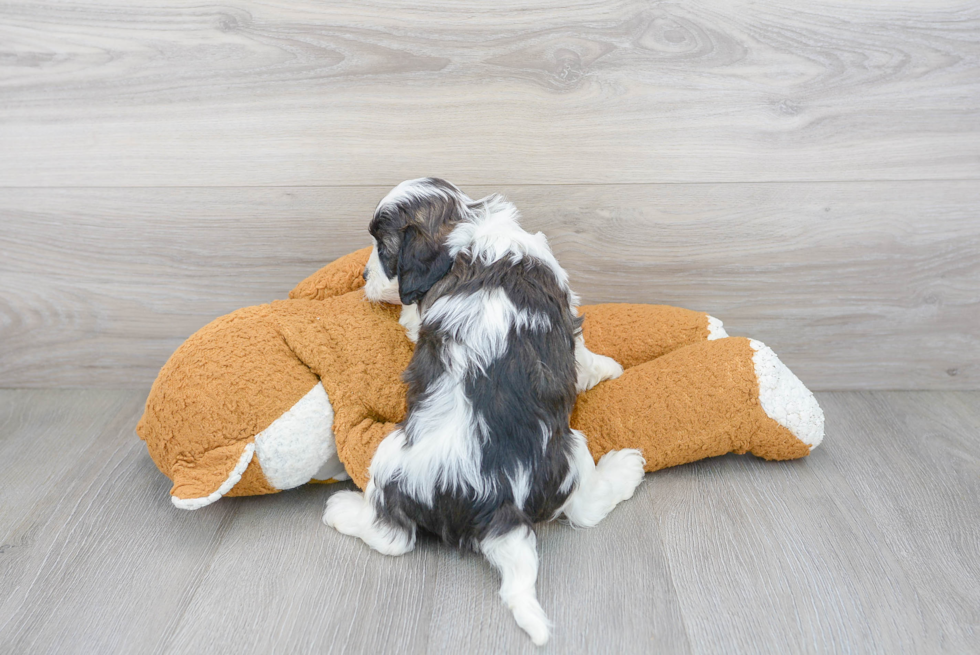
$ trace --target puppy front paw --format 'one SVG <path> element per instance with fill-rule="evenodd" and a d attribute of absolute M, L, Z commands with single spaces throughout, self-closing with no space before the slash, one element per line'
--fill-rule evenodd
<path fill-rule="evenodd" d="M 610 357 L 599 355 L 594 355 L 594 362 L 593 366 L 598 378 L 598 382 L 618 378 L 624 373 L 624 369 L 620 364 Z"/>
<path fill-rule="evenodd" d="M 587 357 L 579 362 L 578 371 L 577 389 L 579 393 L 589 390 L 602 381 L 617 378 L 623 374 L 624 370 L 620 364 L 610 357 L 599 355 L 589 352 Z"/>
<path fill-rule="evenodd" d="M 412 304 L 408 305 L 403 305 L 398 323 L 406 330 L 406 336 L 412 343 L 417 343 L 421 324 L 421 319 L 417 304 Z"/>

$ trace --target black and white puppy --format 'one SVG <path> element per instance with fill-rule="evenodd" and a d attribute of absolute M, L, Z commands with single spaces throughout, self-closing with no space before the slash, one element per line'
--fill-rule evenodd
<path fill-rule="evenodd" d="M 401 555 L 413 549 L 418 526 L 454 545 L 481 552 L 502 575 L 501 598 L 536 645 L 549 639 L 549 623 L 536 598 L 537 557 L 534 524 L 564 515 L 574 526 L 594 526 L 621 501 L 630 497 L 643 477 L 644 459 L 638 450 L 610 451 L 595 465 L 582 434 L 568 425 L 577 392 L 623 372 L 613 360 L 590 353 L 584 346 L 574 295 L 543 234 L 523 231 L 516 208 L 497 194 L 475 202 L 443 179 L 426 178 L 402 183 L 380 202 L 369 227 L 376 244 L 365 272 L 368 299 L 403 304 L 402 322 L 418 345 L 404 377 L 408 386 L 407 418 L 381 443 L 372 460 L 366 492 L 337 492 L 328 501 L 323 522 L 387 555 Z"/>

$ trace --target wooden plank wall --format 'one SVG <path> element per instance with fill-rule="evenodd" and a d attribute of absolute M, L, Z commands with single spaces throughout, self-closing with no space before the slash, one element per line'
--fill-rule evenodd
<path fill-rule="evenodd" d="M 294 283 L 326 262 L 365 243 L 365 226 L 375 202 L 397 181 L 426 174 L 446 177 L 474 195 L 501 190 L 520 205 L 529 228 L 545 230 L 586 301 L 668 302 L 708 311 L 724 320 L 731 333 L 761 338 L 814 389 L 980 389 L 980 4 L 937 0 L 796 2 L 707 0 L 671 2 L 363 2 L 98 2 L 20 2 L 0 6 L 0 387 L 147 385 L 175 346 L 211 318 L 241 306 L 283 297 Z"/>

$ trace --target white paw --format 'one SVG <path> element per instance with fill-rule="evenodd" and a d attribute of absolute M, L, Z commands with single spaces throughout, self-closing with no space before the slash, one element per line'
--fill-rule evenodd
<path fill-rule="evenodd" d="M 328 499 L 323 518 L 324 523 L 343 534 L 359 538 L 372 548 L 385 555 L 397 556 L 412 551 L 415 543 L 415 532 L 380 523 L 374 508 L 361 492 L 347 491 L 339 491 Z"/>
<path fill-rule="evenodd" d="M 635 449 L 623 449 L 608 452 L 601 458 L 596 466 L 596 474 L 607 480 L 614 494 L 615 504 L 631 498 L 636 488 L 644 478 L 645 459 L 640 451 Z"/>
<path fill-rule="evenodd" d="M 599 355 L 586 351 L 587 355 L 580 360 L 578 370 L 577 391 L 581 393 L 592 388 L 602 381 L 617 378 L 623 374 L 624 370 L 620 364 L 610 357 Z"/>
<path fill-rule="evenodd" d="M 611 379 L 615 379 L 619 377 L 623 374 L 624 370 L 620 364 L 610 357 L 594 354 L 594 358 L 593 367 L 595 372 L 598 376 L 600 382 Z"/>
<path fill-rule="evenodd" d="M 323 515 L 323 522 L 341 533 L 353 536 L 361 536 L 362 529 L 366 521 L 373 520 L 374 513 L 372 508 L 365 502 L 363 493 L 352 491 L 338 491 L 328 498 L 325 511 Z"/>
<path fill-rule="evenodd" d="M 533 643 L 538 646 L 544 645 L 550 638 L 550 622 L 534 596 L 522 595 L 508 603 L 516 622 L 530 637 Z"/>
<path fill-rule="evenodd" d="M 419 333 L 421 325 L 421 319 L 417 304 L 403 305 L 400 315 L 399 322 L 406 331 L 406 336 L 412 343 L 417 343 L 419 337 Z"/>

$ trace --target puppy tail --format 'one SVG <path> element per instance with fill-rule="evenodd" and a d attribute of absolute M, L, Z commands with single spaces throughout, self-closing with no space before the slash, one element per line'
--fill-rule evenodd
<path fill-rule="evenodd" d="M 538 567 L 535 532 L 531 523 L 523 512 L 510 504 L 497 510 L 491 523 L 487 536 L 480 541 L 480 550 L 501 576 L 500 596 L 504 603 L 511 611 L 518 625 L 528 634 L 535 645 L 544 645 L 550 637 L 550 622 L 537 600 L 535 587 Z"/>

